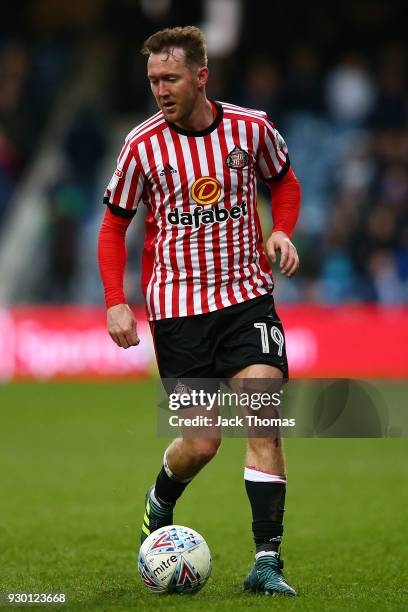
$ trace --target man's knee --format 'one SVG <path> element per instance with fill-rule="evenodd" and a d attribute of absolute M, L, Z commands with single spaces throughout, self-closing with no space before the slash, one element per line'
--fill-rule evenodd
<path fill-rule="evenodd" d="M 191 451 L 195 458 L 202 464 L 208 463 L 216 454 L 220 446 L 221 442 L 221 438 L 199 438 L 189 441 L 190 445 Z"/>
<path fill-rule="evenodd" d="M 277 437 L 264 438 L 250 437 L 249 436 L 247 440 L 249 449 L 256 453 L 262 453 L 269 452 L 273 454 L 277 451 L 281 451 L 283 447 L 283 442 L 281 437 L 277 436 Z"/>

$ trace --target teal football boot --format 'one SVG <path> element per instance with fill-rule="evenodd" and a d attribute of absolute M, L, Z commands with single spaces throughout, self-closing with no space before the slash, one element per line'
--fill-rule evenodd
<path fill-rule="evenodd" d="M 257 554 L 254 565 L 244 582 L 244 590 L 249 592 L 258 593 L 263 593 L 267 595 L 276 595 L 297 596 L 296 592 L 292 587 L 288 585 L 282 573 L 283 563 L 278 553 L 270 552 L 263 552 Z"/>
<path fill-rule="evenodd" d="M 173 511 L 174 505 L 158 501 L 154 495 L 154 484 L 147 491 L 145 499 L 145 510 L 141 532 L 141 544 L 153 532 L 162 527 L 173 524 Z"/>

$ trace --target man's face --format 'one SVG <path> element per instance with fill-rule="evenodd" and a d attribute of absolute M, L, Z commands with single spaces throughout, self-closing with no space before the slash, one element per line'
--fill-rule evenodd
<path fill-rule="evenodd" d="M 168 121 L 175 123 L 181 123 L 191 115 L 200 91 L 204 86 L 208 76 L 208 71 L 207 67 L 194 68 L 186 64 L 184 50 L 179 48 L 174 48 L 155 54 L 150 54 L 147 65 L 148 76 L 153 94 L 160 109 Z"/>

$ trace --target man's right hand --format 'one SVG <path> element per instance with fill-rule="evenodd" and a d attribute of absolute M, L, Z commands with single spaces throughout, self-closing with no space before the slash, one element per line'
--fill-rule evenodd
<path fill-rule="evenodd" d="M 136 346 L 139 344 L 140 340 L 137 334 L 136 321 L 133 312 L 127 304 L 119 304 L 109 308 L 107 311 L 107 330 L 113 341 L 120 347 L 126 349 L 132 346 Z"/>

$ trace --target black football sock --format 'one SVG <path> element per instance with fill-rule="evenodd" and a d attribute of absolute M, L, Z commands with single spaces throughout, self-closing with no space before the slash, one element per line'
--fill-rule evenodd
<path fill-rule="evenodd" d="M 157 477 L 154 492 L 155 496 L 159 502 L 163 502 L 167 504 L 174 505 L 178 499 L 182 494 L 190 481 L 184 482 L 179 481 L 169 476 L 163 466 Z"/>
<path fill-rule="evenodd" d="M 279 476 L 280 480 L 262 482 L 249 480 L 245 479 L 245 483 L 247 494 L 251 504 L 253 518 L 252 527 L 254 539 L 256 547 L 256 553 L 263 551 L 271 551 L 278 552 L 281 543 L 283 532 L 283 519 L 286 490 L 286 482 L 283 476 Z"/>

